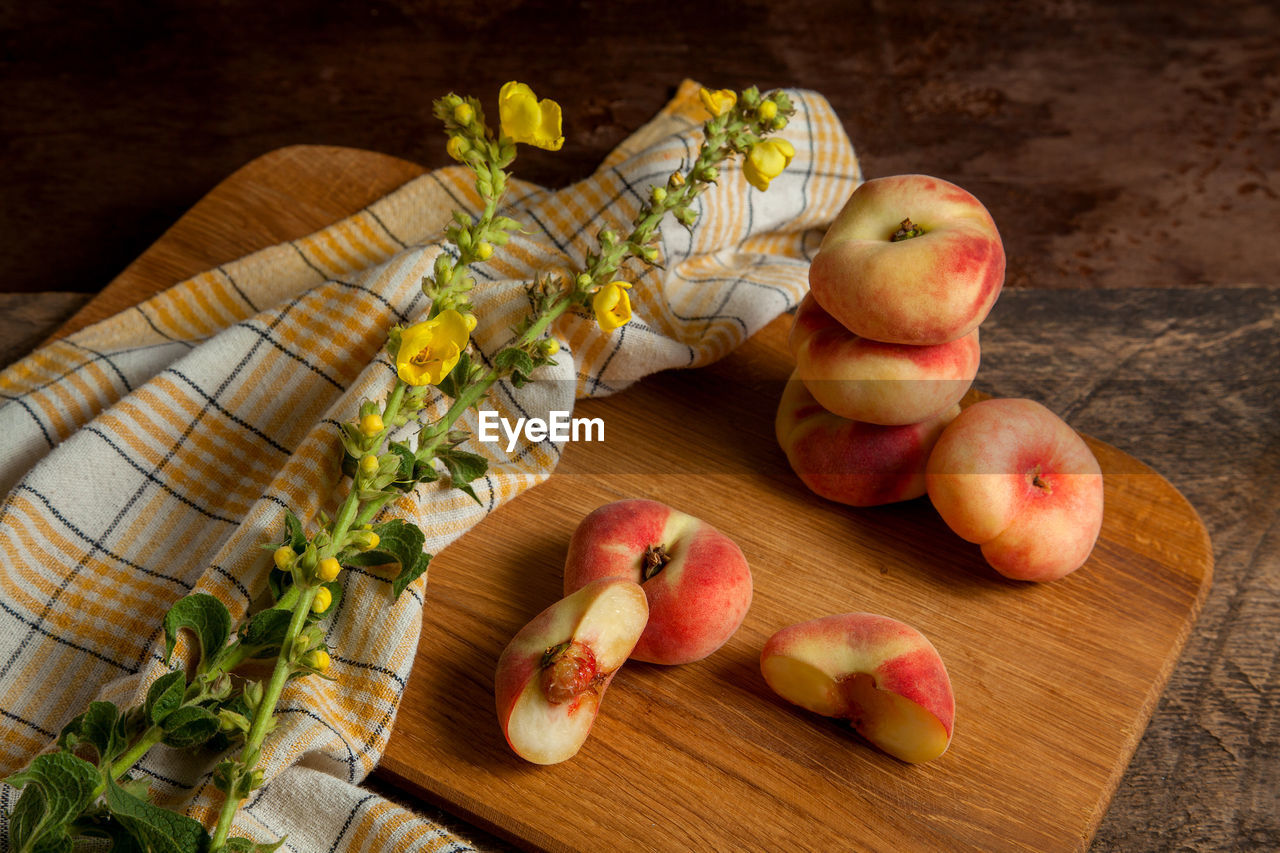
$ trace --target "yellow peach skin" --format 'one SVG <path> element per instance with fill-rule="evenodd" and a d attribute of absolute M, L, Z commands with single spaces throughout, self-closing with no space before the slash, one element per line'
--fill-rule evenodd
<path fill-rule="evenodd" d="M 796 361 L 796 373 L 816 399 L 830 412 L 852 420 L 882 425 L 905 425 L 933 419 L 959 402 L 971 385 L 980 363 L 979 333 L 976 328 L 958 339 L 942 344 L 927 346 L 882 343 L 853 335 L 820 307 L 810 293 L 800 304 L 788 342 Z"/>
<path fill-rule="evenodd" d="M 948 526 L 964 540 L 980 544 L 985 558 L 996 571 L 1015 580 L 1054 581 L 1079 568 L 1087 559 L 1098 537 L 1103 517 L 1103 477 L 1095 457 L 1076 432 L 1045 406 L 1027 399 L 989 399 L 968 407 L 944 430 L 927 462 L 926 481 L 931 501 Z"/>
<path fill-rule="evenodd" d="M 809 270 L 811 292 L 819 304 L 851 333 L 880 342 L 919 345 L 941 344 L 965 336 L 984 320 L 1004 284 L 1005 254 L 995 223 L 983 205 L 968 192 L 946 181 L 923 175 L 903 175 L 870 180 L 859 186 L 831 225 Z"/>

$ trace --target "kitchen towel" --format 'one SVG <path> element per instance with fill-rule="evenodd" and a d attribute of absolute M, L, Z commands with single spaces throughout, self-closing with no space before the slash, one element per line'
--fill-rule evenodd
<path fill-rule="evenodd" d="M 282 540 L 286 507 L 309 525 L 322 510 L 332 513 L 341 494 L 337 424 L 353 418 L 362 399 L 382 400 L 396 372 L 383 347 L 388 328 L 421 320 L 429 304 L 418 285 L 445 246 L 441 234 L 454 209 L 479 210 L 471 172 L 456 166 L 428 173 L 320 233 L 269 248 L 181 282 L 130 309 L 45 347 L 0 373 L 0 635 L 0 777 L 20 770 L 95 698 L 132 706 L 165 671 L 160 619 L 174 601 L 195 591 L 213 594 L 238 618 L 263 601 L 271 555 L 258 546 Z M 720 182 L 698 198 L 694 231 L 665 221 L 660 246 L 663 268 L 650 268 L 634 281 L 634 320 L 608 335 L 585 312 L 567 314 L 552 328 L 563 350 L 527 387 L 496 386 L 485 405 L 510 420 L 572 409 L 574 398 L 611 394 L 658 370 L 704 366 L 727 353 L 804 296 L 809 261 L 828 225 L 860 180 L 857 158 L 839 120 L 821 95 L 793 90 L 797 112 L 780 136 L 794 144 L 795 161 L 763 194 L 746 185 L 739 160 L 722 167 Z M 462 850 L 469 845 L 425 819 L 358 786 L 380 760 L 418 644 L 427 578 L 421 578 L 393 603 L 386 578 L 352 568 L 338 607 L 324 619 L 335 681 L 309 678 L 291 683 L 280 702 L 281 725 L 269 736 L 262 763 L 268 780 L 242 807 L 234 832 L 266 842 L 286 835 L 285 850 Z M 609 154 L 592 177 L 556 192 L 512 180 L 505 213 L 530 226 L 473 271 L 478 326 L 473 338 L 484 358 L 501 349 L 529 304 L 523 285 L 538 273 L 580 268 L 602 226 L 624 231 L 648 190 L 696 156 L 706 115 L 695 83 L 686 80 L 658 115 Z M 443 484 L 424 485 L 383 512 L 421 525 L 429 552 L 437 553 L 493 509 L 550 476 L 564 447 L 556 441 L 524 442 L 506 453 L 504 443 L 463 445 L 490 458 L 490 472 L 473 483 L 480 503 Z M 157 798 L 212 826 L 223 796 L 211 785 L 211 767 L 163 747 L 152 750 L 135 769 Z M 0 811 L 11 811 L 19 792 L 0 784 Z M 437 392 L 428 411 L 437 416 L 448 406 Z M 8 825 L 0 826 L 0 848 L 7 849 Z M 464 422 L 475 434 L 475 411 Z"/>

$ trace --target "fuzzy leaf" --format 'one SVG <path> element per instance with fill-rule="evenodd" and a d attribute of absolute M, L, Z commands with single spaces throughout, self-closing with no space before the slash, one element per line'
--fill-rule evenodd
<path fill-rule="evenodd" d="M 187 686 L 185 675 L 182 671 L 173 671 L 162 676 L 150 685 L 144 705 L 144 711 L 151 724 L 159 724 L 182 704 Z"/>
<path fill-rule="evenodd" d="M 162 725 L 165 734 L 162 742 L 166 745 L 177 748 L 187 748 L 204 744 L 218 732 L 218 717 L 204 707 L 193 705 L 185 705 L 167 715 Z"/>
<path fill-rule="evenodd" d="M 509 371 L 514 374 L 528 374 L 532 372 L 535 366 L 533 358 L 524 350 L 516 347 L 509 347 L 498 352 L 494 359 L 494 367 L 500 371 Z"/>
<path fill-rule="evenodd" d="M 452 480 L 452 485 L 472 497 L 478 503 L 482 503 L 469 483 L 486 473 L 488 468 L 488 462 L 485 457 L 478 454 L 456 449 L 440 450 L 436 456 L 445 466 Z"/>
<path fill-rule="evenodd" d="M 113 760 L 128 744 L 126 734 L 122 729 L 120 711 L 114 703 L 94 700 L 87 709 L 64 727 L 59 737 L 59 743 L 64 749 L 73 750 L 80 744 L 89 744 L 97 751 L 97 764 L 104 766 Z"/>
<path fill-rule="evenodd" d="M 457 363 L 451 371 L 437 386 L 444 394 L 451 398 L 457 398 L 467 383 L 467 379 L 470 369 L 470 359 L 468 353 L 464 350 L 460 355 Z"/>
<path fill-rule="evenodd" d="M 345 559 L 348 565 L 363 567 L 396 564 L 402 569 L 406 566 L 413 566 L 422 552 L 425 536 L 416 525 L 399 519 L 394 519 L 385 523 L 376 525 L 372 528 L 379 538 L 378 547 L 367 551 L 359 552 Z"/>
<path fill-rule="evenodd" d="M 270 844 L 255 842 L 249 839 L 241 837 L 227 838 L 226 849 L 230 853 L 274 853 L 284 842 L 284 838 Z"/>
<path fill-rule="evenodd" d="M 393 596 L 397 599 L 412 582 L 425 573 L 432 558 L 431 554 L 422 551 L 411 568 L 403 568 L 393 580 Z"/>
<path fill-rule="evenodd" d="M 307 539 L 301 522 L 292 511 L 286 510 L 285 522 L 288 537 L 284 544 L 290 545 L 296 553 L 301 553 L 306 549 Z"/>
<path fill-rule="evenodd" d="M 200 642 L 201 652 L 198 667 L 201 672 L 206 671 L 214 658 L 222 651 L 230 634 L 231 618 L 226 606 L 214 596 L 203 593 L 197 593 L 178 600 L 170 609 L 163 620 L 166 639 L 164 661 L 169 662 L 180 631 L 185 628 L 193 632 Z"/>
<path fill-rule="evenodd" d="M 244 646 L 256 648 L 253 657 L 272 657 L 277 654 L 285 636 L 291 617 L 291 612 L 285 609 L 271 608 L 256 613 L 247 621 L 243 623 L 239 631 L 240 640 Z"/>
<path fill-rule="evenodd" d="M 67 830 L 67 824 L 75 820 L 92 802 L 95 788 L 101 778 L 99 771 L 91 764 L 65 751 L 40 754 L 23 770 L 4 779 L 10 785 L 23 790 L 8 818 L 10 844 L 15 853 L 72 850 L 72 841 Z"/>
<path fill-rule="evenodd" d="M 392 442 L 389 446 L 389 450 L 397 456 L 399 461 L 393 486 L 403 492 L 411 490 L 416 482 L 415 471 L 415 464 L 416 458 L 412 449 L 407 444 L 400 442 Z"/>
<path fill-rule="evenodd" d="M 202 825 L 198 822 L 181 814 L 159 807 L 133 796 L 114 782 L 108 781 L 106 792 L 106 805 L 119 824 L 137 841 L 140 848 L 155 853 L 201 853 L 207 848 L 209 839 Z"/>

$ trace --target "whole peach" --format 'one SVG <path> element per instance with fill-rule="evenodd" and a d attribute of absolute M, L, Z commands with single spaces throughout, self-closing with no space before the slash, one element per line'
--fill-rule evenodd
<path fill-rule="evenodd" d="M 1096 459 L 1081 437 L 1049 409 L 1032 400 L 999 398 L 981 401 L 964 410 L 943 432 L 928 459 L 926 481 L 931 501 L 949 527 L 962 538 L 981 545 L 984 557 L 1001 575 L 1020 580 L 1045 581 L 1059 579 L 1080 567 L 1087 559 L 1099 535 L 1103 514 L 1103 477 Z"/>
<path fill-rule="evenodd" d="M 794 374 L 784 389 L 775 420 L 776 437 L 794 471 L 813 492 L 828 499 L 855 506 L 871 506 L 917 498 L 925 493 L 925 466 L 934 443 L 944 428 L 959 412 L 959 405 L 954 405 L 940 415 L 921 423 L 892 426 L 877 425 L 843 418 L 826 410 Z"/>
<path fill-rule="evenodd" d="M 989 213 L 974 196 L 950 182 L 923 175 L 901 175 L 867 181 L 857 188 L 829 228 L 809 271 L 812 296 L 843 326 L 860 337 L 890 343 L 930 345 L 956 340 L 974 329 L 984 320 L 1002 288 L 1006 261 L 1000 236 Z"/>
<path fill-rule="evenodd" d="M 936 417 L 958 403 L 970 387 L 978 369 L 980 358 L 978 329 L 948 343 L 926 346 L 885 343 L 858 337 L 839 324 L 810 294 L 801 302 L 792 327 L 789 344 L 796 361 L 796 373 L 817 400 L 828 410 L 845 418 L 879 425 L 900 425 L 916 423 Z"/>
<path fill-rule="evenodd" d="M 730 538 L 706 522 L 655 500 L 632 499 L 606 504 L 587 515 L 571 537 L 564 573 L 564 588 L 566 595 L 596 579 L 618 577 L 641 584 L 649 603 L 648 623 L 630 656 L 636 660 L 671 665 L 698 661 L 720 648 L 741 625 L 752 600 L 752 576 L 742 551 Z"/>

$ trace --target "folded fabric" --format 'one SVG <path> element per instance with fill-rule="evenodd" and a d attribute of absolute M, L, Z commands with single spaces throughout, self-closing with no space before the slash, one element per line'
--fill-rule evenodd
<path fill-rule="evenodd" d="M 330 228 L 210 270 L 33 354 L 0 374 L 0 625 L 0 777 L 15 772 L 50 745 L 62 726 L 95 698 L 135 705 L 164 671 L 161 617 L 175 600 L 196 590 L 217 596 L 237 619 L 264 596 L 270 557 L 259 545 L 281 540 L 286 507 L 308 523 L 340 496 L 338 423 L 351 419 L 363 399 L 382 400 L 396 374 L 383 348 L 389 326 L 420 320 L 429 305 L 418 285 L 444 247 L 440 234 L 454 208 L 475 213 L 479 205 L 468 170 L 453 166 L 423 176 Z M 795 160 L 764 194 L 748 188 L 737 162 L 724 167 L 719 184 L 700 198 L 694 231 L 666 222 L 660 248 L 664 269 L 650 269 L 634 283 L 632 323 L 606 335 L 587 314 L 567 314 L 552 328 L 562 353 L 526 387 L 497 386 L 485 405 L 512 419 L 572 409 L 574 398 L 614 393 L 655 370 L 704 365 L 722 356 L 801 298 L 820 235 L 858 182 L 858 164 L 840 122 L 820 95 L 795 91 L 796 114 L 783 134 L 796 148 Z M 241 810 L 235 832 L 265 841 L 288 835 L 286 850 L 458 850 L 468 845 L 426 820 L 357 786 L 380 760 L 418 644 L 426 578 L 393 603 L 387 579 L 350 569 L 339 607 L 326 620 L 335 681 L 310 678 L 291 683 L 280 704 L 281 724 L 268 739 L 262 764 L 270 781 Z M 476 343 L 483 355 L 500 350 L 528 305 L 524 284 L 536 274 L 581 266 L 600 227 L 624 228 L 654 184 L 696 157 L 705 112 L 689 80 L 663 110 L 610 154 L 591 178 L 556 192 L 513 180 L 507 213 L 532 227 L 476 268 Z M 497 506 L 552 474 L 563 445 L 525 441 L 506 454 L 505 443 L 463 445 L 490 458 L 490 473 L 473 484 L 481 502 L 441 485 L 423 486 L 385 511 L 420 524 L 436 554 Z M 153 796 L 212 826 L 222 797 L 211 784 L 211 770 L 184 754 L 157 747 L 133 771 L 151 782 Z M 0 811 L 9 812 L 18 792 L 0 784 Z M 429 412 L 439 416 L 447 406 L 437 393 Z"/>

